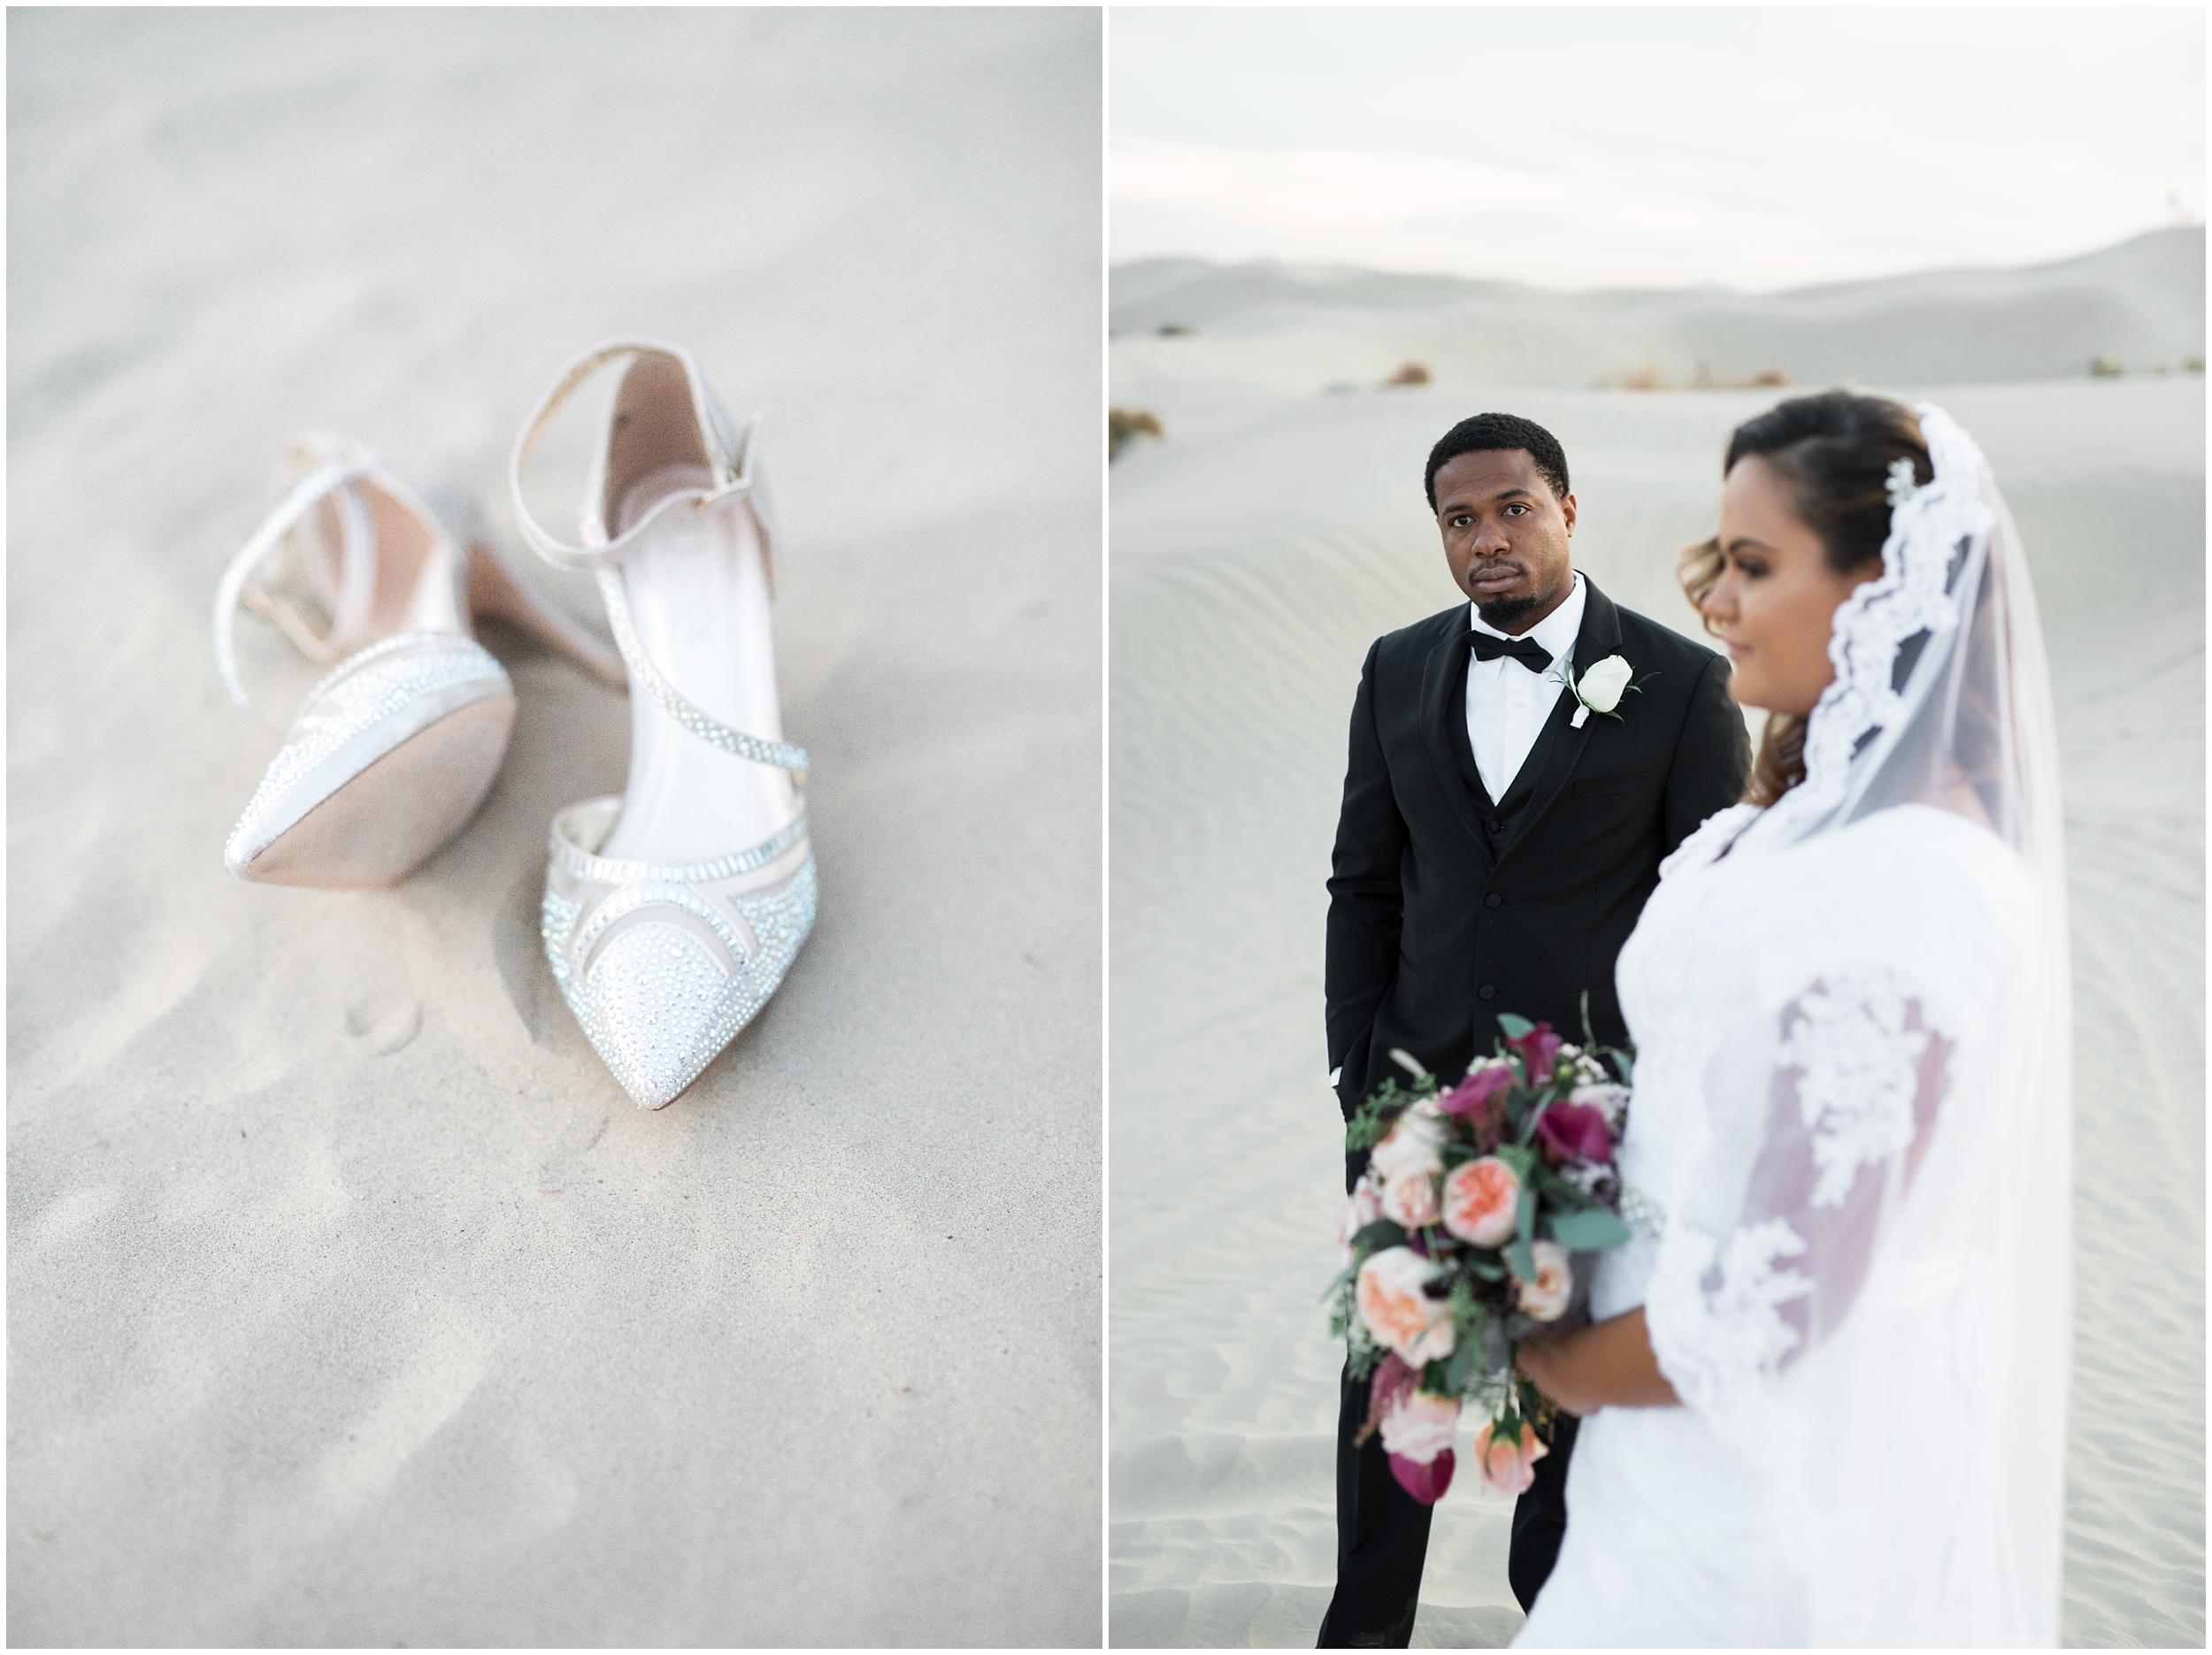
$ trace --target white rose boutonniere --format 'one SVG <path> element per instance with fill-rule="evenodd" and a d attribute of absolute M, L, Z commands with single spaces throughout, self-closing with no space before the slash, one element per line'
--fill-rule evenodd
<path fill-rule="evenodd" d="M 1579 703 L 1571 721 L 1571 728 L 1581 728 L 1591 711 L 1620 719 L 1617 706 L 1624 693 L 1640 691 L 1641 683 L 1656 674 L 1647 674 L 1643 679 L 1635 678 L 1631 666 L 1623 656 L 1614 654 L 1590 665 L 1578 682 L 1572 672 L 1571 660 L 1563 659 L 1555 670 L 1559 680 L 1575 694 Z"/>

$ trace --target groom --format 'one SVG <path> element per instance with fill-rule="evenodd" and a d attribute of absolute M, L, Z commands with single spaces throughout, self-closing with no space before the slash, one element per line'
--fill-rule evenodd
<path fill-rule="evenodd" d="M 1326 1027 L 1333 1082 L 1346 1115 L 1396 1070 L 1388 1054 L 1402 1047 L 1448 1084 L 1494 1046 L 1501 1012 L 1548 1022 L 1571 1040 L 1582 1040 L 1583 998 L 1598 1043 L 1627 1044 L 1614 985 L 1615 959 L 1655 884 L 1657 865 L 1705 818 L 1743 795 L 1749 747 L 1724 657 L 1612 601 L 1571 566 L 1576 505 L 1561 444 L 1540 425 L 1512 415 L 1484 413 L 1453 426 L 1429 455 L 1426 485 L 1455 587 L 1470 601 L 1379 639 L 1368 651 L 1352 713 L 1348 770 L 1334 852 L 1326 946 Z M 1395 1483 L 1379 1439 L 1353 1446 L 1368 1413 L 1368 1383 L 1346 1377 L 1341 1385 L 1337 1468 L 1338 1582 L 1318 1642 L 1322 1647 L 1405 1647 L 1411 1636 L 1432 1513 Z M 1565 1529 L 1564 1479 L 1577 1422 L 1563 1414 L 1551 1449 L 1515 1509 L 1508 1577 L 1525 1610 L 1548 1577 Z M 1623 657 L 1641 687 L 1576 723 L 1579 702 L 1554 670 L 1565 656 L 1576 677 L 1613 655 Z M 1348 1187 L 1364 1167 L 1360 1151 L 1348 1154 Z"/>

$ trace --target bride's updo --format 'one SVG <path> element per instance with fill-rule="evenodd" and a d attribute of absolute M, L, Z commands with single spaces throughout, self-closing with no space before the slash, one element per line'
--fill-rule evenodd
<path fill-rule="evenodd" d="M 1912 410 L 1888 399 L 1838 390 L 1786 400 L 1739 426 L 1731 436 L 1722 471 L 1724 478 L 1743 457 L 1762 456 L 1788 487 L 1796 514 L 1820 540 L 1829 569 L 1845 576 L 1879 558 L 1890 530 L 1889 471 L 1897 459 L 1909 459 L 1917 484 L 1932 480 L 1933 466 Z M 1775 713 L 1768 717 L 1746 796 L 1754 804 L 1770 806 L 1804 778 L 1805 719 Z M 1702 612 L 1702 601 L 1719 579 L 1724 562 L 1717 538 L 1686 548 L 1678 562 L 1678 577 L 1692 604 Z"/>

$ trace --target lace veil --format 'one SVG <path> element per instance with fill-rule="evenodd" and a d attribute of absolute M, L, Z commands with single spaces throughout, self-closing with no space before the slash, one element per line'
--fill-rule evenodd
<path fill-rule="evenodd" d="M 1808 1582 L 1806 1641 L 1816 1644 L 2056 1644 L 2070 1334 L 2070 1018 L 2066 911 L 2054 715 L 2036 609 L 2020 542 L 1983 454 L 1939 408 L 1916 406 L 1933 480 L 1896 477 L 1883 571 L 1838 609 L 1830 648 L 1837 675 L 1807 722 L 1804 780 L 1764 812 L 1725 812 L 1700 834 L 1712 878 L 1825 887 L 1759 945 L 1756 1023 L 1734 1023 L 1708 1069 L 1713 1136 L 1670 1206 L 1646 1304 L 1654 1349 L 1678 1392 L 1768 1475 L 1775 1532 L 1793 1572 Z"/>

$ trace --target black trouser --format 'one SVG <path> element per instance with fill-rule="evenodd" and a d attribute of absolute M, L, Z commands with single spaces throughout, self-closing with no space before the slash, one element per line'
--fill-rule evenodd
<path fill-rule="evenodd" d="M 1408 1647 L 1412 1633 L 1433 1508 L 1413 1499 L 1396 1483 L 1378 1435 L 1357 1449 L 1352 1445 L 1369 1412 L 1371 1379 L 1352 1380 L 1348 1371 L 1341 1378 L 1337 1462 L 1338 1573 L 1335 1591 L 1317 1638 L 1317 1647 Z"/>
<path fill-rule="evenodd" d="M 1378 1437 L 1356 1450 L 1351 1445 L 1367 1418 L 1371 1381 L 1352 1379 L 1341 1378 L 1337 1465 L 1338 1582 L 1317 1639 L 1317 1647 L 1407 1647 L 1412 1636 L 1432 1509 L 1408 1496 L 1394 1477 Z M 1567 1524 L 1563 1486 L 1578 1422 L 1570 1415 L 1559 1415 L 1549 1453 L 1536 1462 L 1532 1487 L 1515 1503 L 1508 1568 L 1509 1583 L 1525 1612 L 1531 1608 L 1554 1567 Z M 1479 1474 L 1471 1465 L 1460 1468 L 1470 1478 Z"/>
<path fill-rule="evenodd" d="M 1572 1415 L 1557 1414 L 1548 1455 L 1535 1462 L 1532 1487 L 1517 1498 L 1512 1520 L 1508 1575 L 1510 1587 L 1525 1612 L 1531 1609 L 1554 1567 L 1566 1529 L 1567 1514 L 1564 1491 L 1567 1468 L 1579 1423 Z"/>
<path fill-rule="evenodd" d="M 1393 1475 L 1378 1436 L 1358 1449 L 1352 1446 L 1368 1415 L 1371 1381 L 1352 1381 L 1348 1371 L 1340 1379 L 1336 1490 L 1339 1542 L 1337 1585 L 1317 1639 L 1317 1647 L 1408 1647 L 1413 1628 L 1432 1510 L 1406 1494 Z M 1564 1481 L 1578 1422 L 1562 1414 L 1548 1455 L 1536 1462 L 1532 1487 L 1517 1501 L 1512 1525 L 1508 1581 L 1525 1613 L 1551 1573 L 1565 1529 Z M 1366 1152 L 1347 1153 L 1347 1191 L 1364 1168 Z"/>

